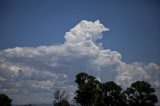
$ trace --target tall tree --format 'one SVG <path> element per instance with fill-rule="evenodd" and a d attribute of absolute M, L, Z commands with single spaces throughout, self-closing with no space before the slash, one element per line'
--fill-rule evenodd
<path fill-rule="evenodd" d="M 125 104 L 123 100 L 123 97 L 121 93 L 122 92 L 122 88 L 114 82 L 112 81 L 108 82 L 105 83 L 101 84 L 100 85 L 100 86 L 98 90 L 98 95 L 99 93 L 98 98 L 96 104 L 96 106 L 125 106 Z"/>
<path fill-rule="evenodd" d="M 96 98 L 97 88 L 99 83 L 96 79 L 96 78 L 92 76 L 82 72 L 83 73 L 78 73 L 80 74 L 76 75 L 76 79 L 75 81 L 78 85 L 78 91 L 77 89 L 76 94 L 74 98 L 75 101 L 82 106 L 93 106 L 94 104 L 94 102 Z"/>
<path fill-rule="evenodd" d="M 151 87 L 151 85 L 146 82 L 142 81 L 136 81 L 136 82 L 131 84 L 131 87 L 127 88 L 126 91 L 125 90 L 123 94 L 125 95 L 126 99 L 126 103 L 130 106 L 155 106 L 155 105 L 158 101 L 157 96 L 154 94 L 155 90 L 155 89 Z"/>
<path fill-rule="evenodd" d="M 77 75 L 76 74 L 76 79 L 75 81 L 78 85 L 78 89 L 74 98 L 75 101 L 81 106 L 155 106 L 155 105 L 158 101 L 157 96 L 153 93 L 155 93 L 155 89 L 151 87 L 151 85 L 146 82 L 142 81 L 138 81 L 134 83 L 131 84 L 131 87 L 128 88 L 124 91 L 123 92 L 121 86 L 117 85 L 115 82 L 111 81 L 105 83 L 101 83 L 98 81 L 97 81 L 95 77 L 82 72 Z"/>

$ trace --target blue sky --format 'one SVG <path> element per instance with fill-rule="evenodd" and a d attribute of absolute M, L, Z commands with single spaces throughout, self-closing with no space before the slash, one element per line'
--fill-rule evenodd
<path fill-rule="evenodd" d="M 69 90 L 70 96 L 72 99 L 77 85 L 74 82 L 76 74 L 82 71 L 95 76 L 99 81 L 104 82 L 112 80 L 126 88 L 133 82 L 139 80 L 144 80 L 150 83 L 156 89 L 156 93 L 160 100 L 160 54 L 160 41 L 160 30 L 159 32 L 160 24 L 160 0 L 0 0 L 0 92 L 9 95 L 13 100 L 13 104 L 46 103 L 51 103 L 52 100 L 51 95 L 54 87 L 58 87 Z"/>
<path fill-rule="evenodd" d="M 0 15 L 1 13 L 0 22 L 0 40 L 1 38 L 0 47 L 1 50 L 18 46 L 23 47 L 21 46 L 30 47 L 34 47 L 42 45 L 49 45 L 57 43 L 64 43 L 64 35 L 66 31 L 67 31 L 77 23 L 82 20 L 94 21 L 98 19 L 105 25 L 110 28 L 110 31 L 105 33 L 102 40 L 104 47 L 109 48 L 113 50 L 119 51 L 122 55 L 124 60 L 128 62 L 138 61 L 153 62 L 160 63 L 160 50 L 159 46 L 160 34 L 159 27 L 160 29 L 160 2 L 157 0 L 121 0 L 115 1 L 117 0 L 71 0 L 67 1 L 59 0 L 23 0 L 0 0 Z"/>

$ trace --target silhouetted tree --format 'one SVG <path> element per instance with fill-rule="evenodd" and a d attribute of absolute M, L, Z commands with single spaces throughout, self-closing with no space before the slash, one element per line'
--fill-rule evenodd
<path fill-rule="evenodd" d="M 0 94 L 0 106 L 11 106 L 11 104 L 12 100 L 6 95 L 4 94 Z"/>
<path fill-rule="evenodd" d="M 53 93 L 53 102 L 54 106 L 70 106 L 68 100 L 67 102 L 68 98 L 68 95 L 66 91 L 64 90 L 59 89 L 55 89 Z"/>
<path fill-rule="evenodd" d="M 82 106 L 93 106 L 96 99 L 97 93 L 97 88 L 99 83 L 96 79 L 96 78 L 92 76 L 82 72 L 80 73 L 77 75 L 76 74 L 76 79 L 75 81 L 78 85 L 78 91 L 77 89 L 76 94 L 74 98 L 75 101 Z"/>
<path fill-rule="evenodd" d="M 131 87 L 127 88 L 126 91 L 125 90 L 123 94 L 125 95 L 126 99 L 126 103 L 130 106 L 155 106 L 155 103 L 159 102 L 158 101 L 157 96 L 154 94 L 155 90 L 155 89 L 151 87 L 151 85 L 146 82 L 142 81 L 136 81 L 136 82 L 131 84 Z"/>
<path fill-rule="evenodd" d="M 131 87 L 128 88 L 124 91 L 123 92 L 121 86 L 117 85 L 116 83 L 112 81 L 104 83 L 99 83 L 101 82 L 97 81 L 95 77 L 82 72 L 78 74 L 77 73 L 75 82 L 78 84 L 78 89 L 74 98 L 75 102 L 81 106 L 155 106 L 155 102 L 156 104 L 158 101 L 157 96 L 154 94 L 155 90 L 155 89 L 151 87 L 151 85 L 143 81 L 138 81 L 134 83 L 131 84 Z"/>
<path fill-rule="evenodd" d="M 114 82 L 112 81 L 108 82 L 105 83 L 101 84 L 100 85 L 100 86 L 98 90 L 98 97 L 97 99 L 96 106 L 125 106 L 125 103 L 123 97 L 121 93 L 122 92 L 122 88 Z"/>

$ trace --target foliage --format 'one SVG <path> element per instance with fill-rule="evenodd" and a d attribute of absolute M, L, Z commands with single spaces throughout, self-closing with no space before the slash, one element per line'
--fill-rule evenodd
<path fill-rule="evenodd" d="M 134 83 L 131 84 L 131 87 L 128 88 L 124 91 L 123 92 L 121 86 L 117 85 L 115 82 L 111 81 L 104 83 L 100 83 L 95 77 L 82 72 L 78 74 L 77 73 L 75 82 L 77 83 L 78 87 L 78 88 L 76 91 L 76 93 L 74 99 L 78 105 L 79 104 L 81 106 L 155 106 L 155 105 L 158 101 L 157 96 L 154 94 L 155 90 L 155 89 L 151 87 L 151 85 L 146 82 L 142 81 L 138 81 Z"/>
<path fill-rule="evenodd" d="M 11 104 L 12 100 L 6 95 L 4 94 L 0 94 L 0 105 L 3 106 L 11 106 Z"/>
<path fill-rule="evenodd" d="M 143 81 L 136 81 L 136 82 L 131 84 L 131 87 L 126 89 L 126 91 L 124 91 L 124 95 L 126 96 L 126 101 L 129 106 L 136 106 L 134 105 L 139 106 L 155 106 L 155 103 L 159 102 L 158 101 L 157 96 L 154 94 L 155 90 L 154 88 L 151 88 L 151 85 Z"/>
<path fill-rule="evenodd" d="M 78 91 L 77 89 L 76 94 L 74 98 L 76 102 L 82 106 L 91 106 L 93 105 L 96 98 L 96 93 L 97 95 L 96 91 L 97 93 L 97 88 L 99 83 L 96 79 L 96 78 L 85 73 L 80 73 L 76 76 L 76 80 L 75 81 L 78 85 Z"/>
<path fill-rule="evenodd" d="M 113 81 L 109 81 L 111 82 L 108 82 L 100 84 L 100 88 L 98 90 L 98 95 L 99 95 L 97 100 L 96 105 L 101 106 L 123 106 L 125 105 L 123 101 L 123 97 L 121 93 L 122 89 L 121 87 L 114 82 Z"/>

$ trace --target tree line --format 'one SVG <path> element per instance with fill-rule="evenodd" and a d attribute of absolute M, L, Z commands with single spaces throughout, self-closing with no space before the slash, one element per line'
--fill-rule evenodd
<path fill-rule="evenodd" d="M 125 90 L 122 89 L 120 85 L 118 85 L 113 81 L 111 81 L 103 83 L 99 82 L 95 77 L 82 72 L 78 74 L 77 73 L 75 83 L 77 83 L 78 87 L 78 88 L 76 91 L 74 99 L 77 104 L 81 106 L 155 106 L 155 105 L 158 101 L 157 96 L 153 93 L 155 93 L 155 89 L 151 87 L 151 85 L 144 81 L 137 81 L 131 84 L 132 85 Z"/>
<path fill-rule="evenodd" d="M 148 83 L 144 81 L 137 81 L 131 84 L 131 86 L 124 90 L 122 89 L 120 85 L 118 85 L 113 81 L 102 83 L 99 81 L 93 76 L 83 72 L 80 73 L 76 75 L 75 83 L 77 84 L 77 88 L 78 88 L 75 93 L 75 95 L 73 99 L 76 104 L 76 105 L 81 106 L 155 106 L 155 105 L 158 101 L 158 99 L 156 95 L 155 94 L 155 89 L 151 87 L 152 86 Z M 56 89 L 53 93 L 53 105 L 56 106 L 71 106 L 68 100 L 69 96 L 65 90 Z M 11 99 L 6 95 L 4 94 L 0 94 L 0 106 L 11 106 L 12 99 Z"/>

